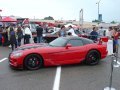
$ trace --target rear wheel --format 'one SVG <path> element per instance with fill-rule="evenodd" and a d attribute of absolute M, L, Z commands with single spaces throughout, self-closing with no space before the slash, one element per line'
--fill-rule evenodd
<path fill-rule="evenodd" d="M 42 68 L 43 62 L 42 58 L 38 55 L 36 54 L 31 54 L 27 56 L 24 61 L 24 65 L 27 69 L 32 70 L 36 70 L 40 68 L 41 66 Z"/>
<path fill-rule="evenodd" d="M 86 64 L 91 65 L 95 65 L 99 63 L 100 59 L 100 55 L 98 51 L 94 50 L 90 51 L 87 55 L 86 60 Z"/>

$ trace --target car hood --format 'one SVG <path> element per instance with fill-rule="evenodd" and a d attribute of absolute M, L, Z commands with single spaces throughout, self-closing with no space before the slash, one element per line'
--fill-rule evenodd
<path fill-rule="evenodd" d="M 42 47 L 46 47 L 50 46 L 46 43 L 38 43 L 36 44 L 29 44 L 23 45 L 17 48 L 16 50 L 22 50 L 34 48 Z"/>

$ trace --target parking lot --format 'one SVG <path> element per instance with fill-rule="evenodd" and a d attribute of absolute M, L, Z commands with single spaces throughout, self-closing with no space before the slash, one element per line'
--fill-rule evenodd
<path fill-rule="evenodd" d="M 11 51 L 11 49 L 7 47 L 0 47 L 0 90 L 104 90 L 104 88 L 109 86 L 110 73 L 111 67 L 111 57 L 109 56 L 102 60 L 101 61 L 99 65 L 93 66 L 88 66 L 83 64 L 71 65 L 55 67 L 48 67 L 42 68 L 38 70 L 33 71 L 25 70 L 14 70 L 9 67 L 8 56 Z M 116 90 L 120 90 L 120 68 L 119 66 L 118 68 L 114 68 L 113 75 L 113 85 L 112 85 Z"/>

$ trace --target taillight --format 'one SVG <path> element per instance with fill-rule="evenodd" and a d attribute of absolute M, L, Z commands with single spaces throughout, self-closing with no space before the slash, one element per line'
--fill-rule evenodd
<path fill-rule="evenodd" d="M 98 44 L 101 45 L 103 41 L 102 41 L 101 37 L 98 41 Z"/>
<path fill-rule="evenodd" d="M 102 43 L 107 44 L 108 41 L 108 37 L 101 37 L 99 40 L 99 44 L 104 44 Z"/>

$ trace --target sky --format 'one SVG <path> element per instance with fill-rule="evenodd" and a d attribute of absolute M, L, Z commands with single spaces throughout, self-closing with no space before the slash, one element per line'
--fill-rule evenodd
<path fill-rule="evenodd" d="M 24 17 L 33 18 L 31 19 L 36 18 L 43 19 L 44 17 L 51 16 L 56 20 L 79 20 L 79 13 L 81 9 L 83 9 L 83 13 L 84 21 L 90 21 L 94 20 L 98 18 L 98 4 L 95 4 L 100 0 L 0 0 L 0 9 L 2 9 L 2 12 L 0 12 L 1 15 L 4 16 L 9 16 L 11 15 Z M 120 3 L 120 0 L 101 0 L 99 4 L 99 11 L 101 15 L 102 13 L 103 21 L 108 22 L 115 21 L 119 21 L 120 23 L 120 11 L 119 7 Z"/>

